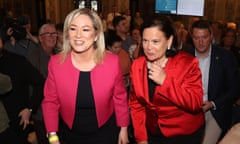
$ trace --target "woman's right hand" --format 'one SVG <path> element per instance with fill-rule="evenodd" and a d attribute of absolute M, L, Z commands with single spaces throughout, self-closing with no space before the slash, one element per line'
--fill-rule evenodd
<path fill-rule="evenodd" d="M 60 144 L 60 142 L 58 141 L 56 141 L 51 143 L 49 144 Z"/>

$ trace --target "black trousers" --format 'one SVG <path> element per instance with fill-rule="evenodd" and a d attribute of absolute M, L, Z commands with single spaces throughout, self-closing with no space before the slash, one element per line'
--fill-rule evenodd
<path fill-rule="evenodd" d="M 32 131 L 32 127 L 31 125 L 27 125 L 27 126 L 23 131 L 23 125 L 19 125 L 20 121 L 21 120 L 16 121 L 12 120 L 14 121 L 10 121 L 10 129 L 16 134 L 17 134 L 19 141 L 18 139 L 17 144 L 29 144 L 28 140 L 27 142 L 28 134 Z M 10 137 L 10 136 L 7 137 L 13 139 L 15 139 Z"/>
<path fill-rule="evenodd" d="M 168 138 L 164 136 L 163 135 L 160 130 L 159 127 L 157 133 L 156 135 L 152 135 L 149 133 L 148 132 L 149 138 L 149 144 L 201 144 L 202 142 L 204 133 L 205 125 L 204 125 L 201 127 L 195 132 L 193 134 L 187 135 L 176 136 L 171 138 Z"/>
<path fill-rule="evenodd" d="M 0 143 L 3 144 L 16 144 L 25 143 L 20 141 L 22 141 L 20 137 L 10 128 L 7 128 L 6 130 L 0 133 Z"/>
<path fill-rule="evenodd" d="M 59 135 L 61 143 L 62 144 L 117 144 L 118 140 L 119 131 L 120 129 L 116 124 L 115 116 L 111 116 L 111 118 L 100 128 L 95 132 L 91 133 L 85 133 L 87 134 L 79 133 L 75 132 L 67 128 L 67 126 L 62 125 L 61 128 L 60 132 L 59 130 Z M 88 131 L 87 129 L 84 130 Z"/>
<path fill-rule="evenodd" d="M 45 123 L 41 120 L 39 120 L 33 119 L 34 123 L 34 129 L 36 133 L 37 137 L 38 144 L 49 144 L 48 140 L 46 136 L 46 132 L 44 124 Z"/>

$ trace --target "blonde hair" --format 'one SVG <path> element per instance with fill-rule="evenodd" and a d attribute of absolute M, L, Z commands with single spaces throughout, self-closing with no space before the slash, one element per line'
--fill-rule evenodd
<path fill-rule="evenodd" d="M 95 28 L 97 38 L 95 42 L 94 47 L 96 49 L 94 53 L 95 62 L 98 64 L 101 63 L 104 57 L 105 53 L 105 43 L 103 30 L 103 26 L 100 18 L 96 12 L 87 8 L 84 8 L 80 9 L 76 9 L 69 13 L 66 18 L 64 23 L 63 34 L 63 49 L 61 52 L 63 60 L 64 61 L 71 50 L 71 44 L 70 44 L 68 32 L 70 24 L 71 24 L 72 20 L 80 15 L 84 15 L 88 16 L 91 20 L 93 24 L 94 30 Z"/>

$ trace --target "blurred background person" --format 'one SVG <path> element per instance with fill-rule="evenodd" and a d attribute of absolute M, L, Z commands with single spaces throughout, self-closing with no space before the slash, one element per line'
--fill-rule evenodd
<path fill-rule="evenodd" d="M 129 35 L 129 27 L 127 23 L 127 20 L 122 16 L 116 16 L 113 20 L 113 24 L 115 31 L 112 33 L 118 35 L 122 40 L 122 48 L 128 53 L 129 53 L 129 49 L 131 45 L 136 43 L 133 39 L 131 35 Z M 111 33 L 108 34 L 111 36 Z"/>
<path fill-rule="evenodd" d="M 218 46 L 221 45 L 221 41 L 223 33 L 223 31 L 225 27 L 224 22 L 220 21 L 211 21 L 211 26 L 212 30 L 213 38 L 212 42 L 213 44 Z"/>
<path fill-rule="evenodd" d="M 12 86 L 12 90 L 9 92 L 1 95 L 1 100 L 3 104 L 9 118 L 9 128 L 15 132 L 18 136 L 18 140 L 16 139 L 15 143 L 22 144 L 26 144 L 28 135 L 31 130 L 30 119 L 32 114 L 36 113 L 37 109 L 40 105 L 43 98 L 43 86 L 44 80 L 42 75 L 27 61 L 25 57 L 16 54 L 8 51 L 1 47 L 0 48 L 0 73 L 6 74 L 11 78 Z M 15 139 L 10 135 L 5 135 L 7 139 Z M 30 87 L 32 87 L 32 91 L 30 94 Z"/>
<path fill-rule="evenodd" d="M 6 50 L 14 53 L 25 57 L 31 49 L 37 48 L 38 42 L 36 42 L 37 40 L 31 35 L 30 30 L 30 25 L 27 17 L 25 16 L 21 16 L 17 18 L 12 18 L 8 19 L 4 25 L 2 26 L 1 31 L 2 38 L 4 42 L 4 49 Z"/>
<path fill-rule="evenodd" d="M 185 30 L 184 24 L 180 21 L 174 21 L 173 24 L 173 26 L 176 32 L 177 36 L 178 43 L 177 48 L 180 50 L 185 50 L 190 49 L 193 47 L 185 41 L 187 41 L 188 34 L 188 32 L 189 31 Z"/>
<path fill-rule="evenodd" d="M 122 15 L 118 12 L 117 7 L 116 5 L 112 5 L 111 13 L 110 11 L 107 15 L 107 31 L 114 31 L 114 27 L 112 22 L 114 18 L 114 17 L 119 16 L 120 16 Z"/>
<path fill-rule="evenodd" d="M 56 48 L 58 32 L 57 31 L 54 24 L 46 23 L 48 24 L 44 24 L 40 27 L 38 36 L 39 38 L 39 43 L 37 48 L 33 49 L 30 50 L 26 57 L 27 57 L 28 61 L 43 75 L 44 79 L 45 80 L 48 74 L 48 65 L 50 58 L 54 53 L 55 48 Z M 34 123 L 34 127 L 36 132 L 38 143 L 45 144 L 49 143 L 46 137 L 46 131 L 44 125 L 42 114 L 42 110 L 40 106 L 37 111 L 37 113 L 32 116 Z"/>
<path fill-rule="evenodd" d="M 135 14 L 134 18 L 133 19 L 133 27 L 136 28 L 140 29 L 142 24 L 143 24 L 144 21 L 142 17 L 141 18 L 141 14 L 138 10 Z"/>
<path fill-rule="evenodd" d="M 57 32 L 54 24 L 50 24 L 46 23 L 48 24 L 44 24 L 40 27 L 38 36 L 39 38 L 39 44 L 37 48 L 33 49 L 30 50 L 26 57 L 30 61 L 32 65 L 38 69 L 45 78 L 47 77 L 48 71 L 48 63 L 51 55 L 53 55 L 54 49 L 56 46 L 57 42 L 57 38 L 58 34 Z"/>
<path fill-rule="evenodd" d="M 3 104 L 2 103 L 1 99 L 1 95 L 6 93 L 10 91 L 12 87 L 11 80 L 9 76 L 4 74 L 0 73 L 0 114 L 1 112 L 0 119 L 0 139 L 1 143 L 10 144 L 14 144 L 18 142 L 19 140 L 17 135 L 9 126 L 9 119 L 7 113 Z M 10 135 L 11 139 L 8 138 Z"/>
<path fill-rule="evenodd" d="M 11 78 L 7 75 L 0 73 L 0 114 L 1 112 L 0 119 L 0 139 L 1 143 L 10 144 L 14 144 L 18 142 L 19 140 L 19 139 L 16 133 L 10 128 L 9 124 L 9 120 L 8 115 L 2 102 L 1 97 L 3 95 L 11 90 L 12 88 Z M 0 47 L 3 47 L 1 37 L 0 38 Z M 10 137 L 11 137 L 11 139 L 7 138 Z"/>
<path fill-rule="evenodd" d="M 25 15 L 22 15 L 18 17 L 18 21 L 21 26 L 22 24 L 22 27 L 24 27 L 26 31 L 26 38 L 34 42 L 34 43 L 38 43 L 39 41 L 37 37 L 38 36 L 34 36 L 31 31 L 31 22 L 29 16 Z"/>
<path fill-rule="evenodd" d="M 126 9 L 123 14 L 122 16 L 126 18 L 127 22 L 129 28 L 131 28 L 131 10 L 130 9 Z"/>
<path fill-rule="evenodd" d="M 131 32 L 131 34 L 132 38 L 135 43 L 131 45 L 130 44 L 129 53 L 131 60 L 133 60 L 139 56 L 141 45 L 141 40 L 140 29 L 136 28 L 134 28 Z"/>
<path fill-rule="evenodd" d="M 98 14 L 102 21 L 103 26 L 103 30 L 105 34 L 107 31 L 107 22 L 101 10 L 100 12 L 99 10 Z"/>
<path fill-rule="evenodd" d="M 120 63 L 121 68 L 122 70 L 123 76 L 125 83 L 125 85 L 128 89 L 130 82 L 129 84 L 129 79 L 130 69 L 131 61 L 129 55 L 126 51 L 122 49 L 122 39 L 118 36 L 114 34 L 110 36 L 107 39 L 107 46 L 108 50 L 117 55 L 118 55 Z"/>

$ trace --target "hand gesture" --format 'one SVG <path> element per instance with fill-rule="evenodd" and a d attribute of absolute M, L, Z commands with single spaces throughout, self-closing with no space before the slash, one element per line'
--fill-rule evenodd
<path fill-rule="evenodd" d="M 148 77 L 152 80 L 157 84 L 162 85 L 166 77 L 166 74 L 164 69 L 165 65 L 164 66 L 159 64 L 156 62 L 151 62 L 153 63 L 148 62 Z"/>
<path fill-rule="evenodd" d="M 21 125 L 23 125 L 23 130 L 26 128 L 29 123 L 31 112 L 28 108 L 23 109 L 21 112 L 20 112 L 18 116 L 21 117 L 20 124 Z"/>

